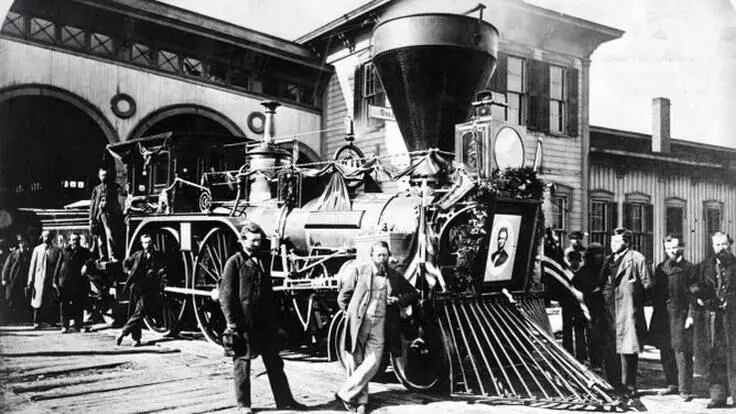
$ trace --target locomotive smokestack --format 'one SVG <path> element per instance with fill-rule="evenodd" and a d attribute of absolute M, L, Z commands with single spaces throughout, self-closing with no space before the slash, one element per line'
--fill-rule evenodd
<path fill-rule="evenodd" d="M 270 144 L 273 144 L 276 130 L 275 127 L 275 118 L 276 108 L 280 106 L 280 103 L 273 101 L 265 101 L 260 104 L 266 108 L 265 112 L 265 116 L 263 132 L 263 141 Z"/>
<path fill-rule="evenodd" d="M 466 120 L 474 93 L 482 88 L 494 72 L 497 60 L 498 42 L 498 31 L 490 24 L 474 17 L 445 14 L 416 14 L 389 19 L 378 24 L 373 31 L 373 62 L 394 112 L 399 127 L 409 151 L 425 150 L 435 148 L 449 152 L 454 152 L 454 125 Z"/>

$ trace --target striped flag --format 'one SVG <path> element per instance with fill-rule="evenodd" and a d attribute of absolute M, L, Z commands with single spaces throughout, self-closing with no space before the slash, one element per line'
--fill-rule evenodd
<path fill-rule="evenodd" d="M 543 274 L 556 280 L 570 292 L 576 299 L 586 319 L 590 320 L 590 313 L 588 308 L 585 304 L 583 294 L 572 285 L 572 279 L 574 275 L 571 270 L 564 268 L 556 261 L 546 256 L 541 256 L 541 266 Z"/>

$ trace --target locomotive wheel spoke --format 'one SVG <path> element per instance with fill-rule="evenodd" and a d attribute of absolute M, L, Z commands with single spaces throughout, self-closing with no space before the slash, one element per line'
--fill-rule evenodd
<path fill-rule="evenodd" d="M 209 342 L 221 344 L 221 334 L 227 326 L 217 298 L 209 295 L 215 293 L 220 281 L 226 260 L 237 251 L 237 236 L 232 230 L 223 228 L 214 228 L 204 237 L 199 249 L 200 253 L 196 258 L 190 288 L 198 290 L 202 294 L 194 294 L 190 296 L 195 310 L 195 314 L 200 331 Z"/>
<path fill-rule="evenodd" d="M 185 288 L 190 270 L 190 261 L 189 252 L 181 252 L 176 231 L 169 226 L 151 231 L 155 250 L 159 252 L 163 257 L 166 268 L 166 287 L 172 287 Z M 180 328 L 180 322 L 185 312 L 187 301 L 184 295 L 165 291 L 162 289 L 157 297 L 156 304 L 144 319 L 146 325 L 148 329 L 162 336 L 171 336 L 176 334 Z"/>

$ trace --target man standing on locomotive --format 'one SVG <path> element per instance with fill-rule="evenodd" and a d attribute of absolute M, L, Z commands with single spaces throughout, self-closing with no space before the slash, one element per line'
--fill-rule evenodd
<path fill-rule="evenodd" d="M 55 275 L 54 284 L 59 293 L 59 299 L 62 329 L 61 327 L 61 333 L 69 333 L 70 319 L 74 319 L 74 323 L 75 330 L 80 331 L 83 326 L 83 309 L 88 293 L 88 281 L 82 274 L 82 267 L 93 259 L 90 252 L 80 246 L 80 238 L 78 234 L 70 234 L 68 245 L 64 248 L 63 255 L 64 264 L 61 271 Z"/>
<path fill-rule="evenodd" d="M 242 250 L 230 257 L 225 264 L 219 288 L 219 300 L 228 327 L 223 334 L 223 345 L 226 350 L 226 355 L 233 357 L 233 373 L 236 399 L 240 412 L 251 413 L 250 377 L 250 360 L 260 354 L 262 356 L 276 405 L 278 409 L 305 410 L 306 406 L 295 401 L 292 395 L 288 381 L 283 369 L 284 365 L 278 350 L 271 276 L 269 271 L 270 267 L 260 251 L 263 234 L 262 230 L 256 223 L 248 222 L 241 227 L 240 238 Z"/>
<path fill-rule="evenodd" d="M 144 233 L 139 237 L 142 249 L 134 253 L 124 261 L 123 265 L 129 275 L 126 281 L 125 290 L 129 292 L 128 314 L 129 318 L 116 340 L 116 344 L 120 345 L 124 337 L 130 334 L 135 342 L 134 346 L 141 346 L 141 331 L 143 323 L 143 319 L 150 310 L 160 291 L 165 279 L 166 270 L 160 253 L 154 250 L 151 235 Z"/>
<path fill-rule="evenodd" d="M 385 342 L 391 351 L 400 351 L 400 309 L 416 303 L 418 296 L 416 289 L 399 273 L 387 265 L 390 255 L 388 243 L 380 241 L 371 246 L 370 254 L 372 262 L 356 266 L 344 281 L 338 296 L 338 305 L 346 314 L 345 350 L 351 355 L 347 359 L 347 370 L 348 378 L 336 394 L 336 399 L 340 400 L 349 412 L 365 412 L 368 396 L 368 383 L 377 372 L 382 359 Z"/>
<path fill-rule="evenodd" d="M 108 179 L 108 170 L 104 167 L 100 167 L 98 171 L 98 175 L 100 182 L 92 191 L 89 217 L 90 233 L 94 236 L 96 248 L 99 253 L 99 260 L 115 262 L 117 261 L 116 255 L 118 251 L 117 238 L 122 221 L 122 210 L 118 198 L 120 191 L 120 187 L 114 180 Z"/>

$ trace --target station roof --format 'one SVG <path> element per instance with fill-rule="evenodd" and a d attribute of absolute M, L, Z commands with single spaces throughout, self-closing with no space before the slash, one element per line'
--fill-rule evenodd
<path fill-rule="evenodd" d="M 732 148 L 678 139 L 670 139 L 670 151 L 666 153 L 652 151 L 652 135 L 597 126 L 590 126 L 590 152 L 595 155 L 604 157 L 608 156 L 647 160 L 672 164 L 678 164 L 687 166 L 709 168 L 724 168 L 731 171 L 736 172 L 736 148 Z"/>
<path fill-rule="evenodd" d="M 149 0 L 71 0 L 95 8 L 116 12 L 139 19 L 186 32 L 248 49 L 261 53 L 285 59 L 321 70 L 331 70 L 331 68 L 322 64 L 321 60 L 308 48 L 300 44 L 250 29 L 161 2 Z"/>

